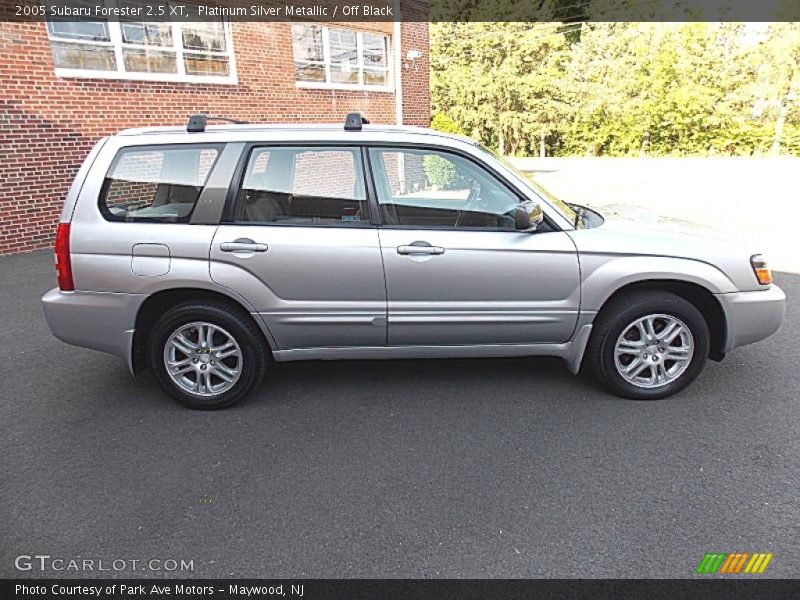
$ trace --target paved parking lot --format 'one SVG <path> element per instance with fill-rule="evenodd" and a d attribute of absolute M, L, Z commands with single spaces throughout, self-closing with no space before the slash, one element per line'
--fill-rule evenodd
<path fill-rule="evenodd" d="M 253 397 L 228 411 L 208 413 L 187 411 L 163 396 L 149 377 L 132 381 L 120 359 L 62 344 L 51 337 L 39 309 L 39 296 L 55 282 L 49 252 L 0 258 L 0 354 L 5 374 L 0 395 L 0 541 L 0 576 L 43 576 L 13 570 L 14 556 L 39 553 L 69 559 L 193 559 L 195 577 L 690 577 L 705 552 L 766 551 L 775 553 L 766 575 L 792 577 L 800 570 L 800 447 L 798 334 L 800 330 L 800 276 L 777 275 L 790 300 L 787 322 L 772 340 L 735 351 L 722 364 L 711 363 L 693 387 L 673 399 L 649 403 L 620 400 L 597 390 L 589 381 L 571 376 L 558 360 L 541 359 L 302 363 L 276 365 Z"/>

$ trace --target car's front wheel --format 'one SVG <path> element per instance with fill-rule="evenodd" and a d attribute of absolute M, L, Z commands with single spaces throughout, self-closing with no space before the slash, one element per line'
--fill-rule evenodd
<path fill-rule="evenodd" d="M 709 354 L 710 336 L 707 324 L 703 316 L 693 304 L 678 296 L 667 292 L 639 291 L 612 300 L 601 312 L 596 321 L 586 356 L 587 365 L 609 390 L 618 395 L 634 399 L 660 399 L 674 394 L 688 386 L 702 370 Z"/>
<path fill-rule="evenodd" d="M 248 394 L 261 380 L 267 361 L 264 341 L 257 327 L 247 315 L 224 304 L 213 302 L 186 302 L 169 309 L 154 325 L 149 338 L 148 359 L 150 368 L 163 389 L 182 404 L 195 409 L 218 409 L 232 405 Z"/>

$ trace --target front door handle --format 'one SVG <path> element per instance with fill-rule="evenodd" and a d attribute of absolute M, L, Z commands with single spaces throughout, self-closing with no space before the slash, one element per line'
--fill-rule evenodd
<path fill-rule="evenodd" d="M 398 254 L 405 255 L 439 255 L 444 254 L 445 250 L 443 247 L 433 246 L 427 242 L 421 241 L 416 241 L 408 245 L 402 245 L 397 247 Z"/>
<path fill-rule="evenodd" d="M 265 252 L 269 249 L 267 244 L 257 243 L 250 239 L 241 238 L 231 242 L 227 242 L 221 243 L 220 248 L 222 252 Z"/>

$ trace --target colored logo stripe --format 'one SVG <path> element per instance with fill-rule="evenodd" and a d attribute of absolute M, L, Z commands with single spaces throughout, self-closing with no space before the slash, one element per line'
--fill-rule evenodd
<path fill-rule="evenodd" d="M 771 553 L 733 553 L 729 554 L 721 553 L 706 553 L 703 559 L 697 568 L 695 573 L 702 574 L 711 574 L 715 573 L 726 574 L 737 574 L 741 573 L 744 567 L 744 573 L 749 574 L 763 573 L 774 555 Z"/>
<path fill-rule="evenodd" d="M 706 553 L 703 559 L 697 569 L 696 573 L 716 573 L 726 556 L 725 554 L 717 553 L 712 554 Z"/>
<path fill-rule="evenodd" d="M 737 553 L 735 554 L 729 554 L 728 557 L 720 570 L 720 573 L 726 573 L 730 574 L 739 573 L 745 562 L 749 556 L 749 553 Z"/>
<path fill-rule="evenodd" d="M 745 569 L 744 573 L 763 573 L 773 556 L 773 553 L 767 554 L 754 554 L 751 560 Z"/>

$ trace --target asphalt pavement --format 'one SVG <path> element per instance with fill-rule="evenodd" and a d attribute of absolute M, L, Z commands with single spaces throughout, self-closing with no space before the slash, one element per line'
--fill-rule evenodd
<path fill-rule="evenodd" d="M 772 552 L 774 556 L 764 576 L 793 577 L 800 573 L 800 350 L 799 276 L 778 273 L 777 280 L 789 297 L 787 320 L 770 340 L 734 351 L 721 363 L 710 362 L 698 381 L 675 398 L 653 402 L 624 401 L 599 390 L 588 378 L 572 376 L 558 359 L 307 362 L 274 365 L 255 394 L 232 409 L 216 412 L 192 412 L 168 400 L 149 376 L 131 379 L 121 359 L 63 344 L 49 334 L 38 299 L 55 281 L 50 252 L 0 257 L 0 354 L 3 376 L 0 400 L 0 577 L 89 576 L 300 577 L 692 577 L 705 552 Z M 101 560 L 110 571 L 16 570 L 15 557 L 39 554 L 66 561 Z M 191 562 L 192 570 L 167 570 L 170 560 Z M 113 560 L 125 561 L 123 571 L 113 571 Z M 156 559 L 153 570 L 136 562 Z"/>

